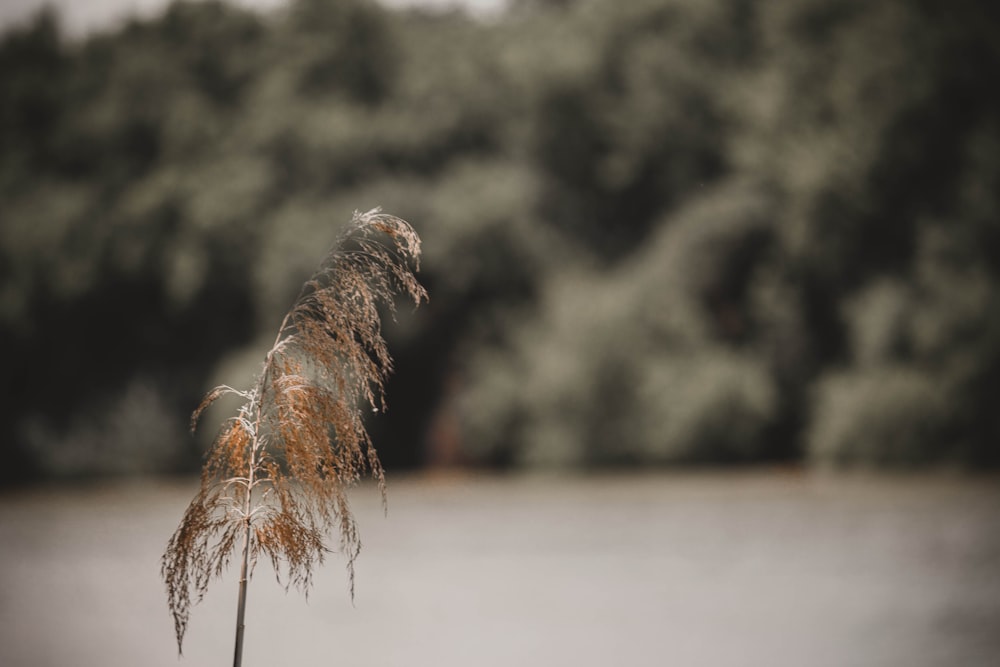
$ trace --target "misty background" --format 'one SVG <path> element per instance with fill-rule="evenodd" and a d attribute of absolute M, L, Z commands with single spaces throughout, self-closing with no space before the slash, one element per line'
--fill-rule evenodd
<path fill-rule="evenodd" d="M 351 607 L 337 555 L 321 572 L 311 606 L 260 576 L 251 587 L 247 664 L 319 664 L 334 646 L 349 664 L 518 664 L 891 665 L 988 664 L 1000 654 L 1000 409 L 1000 4 L 912 0 L 515 0 L 477 3 L 332 0 L 57 2 L 14 0 L 0 7 L 0 345 L 7 352 L 0 380 L 0 663 L 15 665 L 178 664 L 158 570 L 159 556 L 192 493 L 212 431 L 236 406 L 219 401 L 192 438 L 187 419 L 206 391 L 218 384 L 249 386 L 288 307 L 354 211 L 379 207 L 412 223 L 424 241 L 420 275 L 431 301 L 415 311 L 405 303 L 385 331 L 397 368 L 388 388 L 388 410 L 369 425 L 390 477 L 388 520 L 369 489 L 359 489 L 358 609 Z M 188 664 L 225 664 L 236 591 L 231 572 L 193 614 Z"/>
<path fill-rule="evenodd" d="M 106 30 L 68 40 L 51 11 L 7 32 L 0 45 L 0 342 L 8 352 L 0 420 L 4 479 L 197 470 L 204 442 L 185 436 L 186 417 L 211 385 L 248 381 L 296 292 L 353 211 L 380 207 L 413 223 L 426 243 L 421 276 L 432 297 L 426 310 L 403 313 L 387 332 L 399 367 L 389 390 L 390 415 L 372 423 L 383 459 L 391 469 L 449 465 L 573 468 L 771 462 L 860 466 L 996 466 L 1000 356 L 1000 105 L 996 11 L 974 3 L 784 1 L 774 3 L 643 0 L 629 3 L 520 1 L 486 19 L 454 9 L 393 9 L 371 2 L 300 0 L 262 12 L 215 2 L 174 3 Z"/>

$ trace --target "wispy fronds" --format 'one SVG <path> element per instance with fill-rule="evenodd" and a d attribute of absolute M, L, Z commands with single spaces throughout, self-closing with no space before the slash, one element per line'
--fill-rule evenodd
<path fill-rule="evenodd" d="M 203 597 L 211 580 L 227 569 L 240 538 L 243 542 L 240 608 L 245 604 L 245 581 L 261 554 L 271 561 L 280 580 L 307 593 L 315 566 L 323 563 L 331 533 L 347 561 L 351 594 L 354 590 L 354 562 L 362 546 L 345 490 L 368 472 L 376 481 L 385 502 L 384 473 L 363 421 L 366 407 L 374 412 L 385 410 L 384 389 L 393 364 L 381 332 L 381 311 L 394 312 L 394 297 L 401 293 L 418 305 L 427 295 L 416 279 L 421 240 L 409 223 L 376 210 L 355 216 L 285 317 L 253 388 L 245 392 L 221 385 L 208 393 L 192 415 L 192 430 L 206 408 L 223 395 L 234 394 L 245 400 L 237 415 L 223 425 L 208 452 L 199 491 L 187 509 L 162 558 L 162 571 L 180 650 L 192 606 Z M 242 618 L 238 618 L 237 663 L 241 649 Z"/>

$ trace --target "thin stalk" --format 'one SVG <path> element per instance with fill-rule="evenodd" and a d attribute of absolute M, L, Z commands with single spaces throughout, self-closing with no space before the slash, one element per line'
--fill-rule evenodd
<path fill-rule="evenodd" d="M 248 581 L 248 569 L 253 511 L 252 506 L 252 495 L 255 484 L 255 477 L 259 442 L 258 437 L 260 430 L 260 405 L 258 401 L 252 441 L 250 445 L 250 453 L 249 470 L 245 481 L 246 487 L 243 518 L 244 528 L 239 586 L 234 655 L 234 667 L 241 667 L 245 628 L 245 615 Z M 264 380 L 263 376 L 258 387 L 257 400 L 262 392 Z"/>
<path fill-rule="evenodd" d="M 251 523 L 249 513 L 245 519 L 245 526 L 239 587 L 234 662 L 234 667 L 240 667 L 242 662 L 242 655 L 245 625 L 244 621 L 246 604 L 248 568 Z M 250 495 L 249 487 L 247 494 L 248 500 Z"/>

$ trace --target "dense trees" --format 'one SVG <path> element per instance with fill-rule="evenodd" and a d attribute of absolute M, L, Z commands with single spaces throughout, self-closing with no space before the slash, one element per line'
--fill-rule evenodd
<path fill-rule="evenodd" d="M 994 80 L 1000 65 L 997 10 L 974 3 L 784 1 L 768 3 L 677 0 L 519 2 L 504 16 L 483 24 L 457 13 L 390 12 L 364 1 L 301 0 L 267 18 L 216 3 L 176 3 L 159 18 L 77 43 L 61 41 L 56 18 L 47 14 L 0 42 L 0 337 L 9 355 L 4 384 L 3 446 L 25 469 L 70 472 L 188 467 L 198 448 L 178 457 L 180 436 L 171 429 L 221 369 L 255 368 L 267 334 L 350 211 L 379 206 L 414 223 L 425 242 L 424 279 L 432 295 L 429 307 L 389 331 L 400 369 L 389 387 L 393 416 L 374 425 L 386 465 L 417 465 L 428 460 L 573 465 L 778 459 L 882 464 L 997 463 L 1000 421 L 991 403 L 1000 386 L 1000 100 Z M 131 421 L 154 425 L 140 436 L 121 425 Z"/>

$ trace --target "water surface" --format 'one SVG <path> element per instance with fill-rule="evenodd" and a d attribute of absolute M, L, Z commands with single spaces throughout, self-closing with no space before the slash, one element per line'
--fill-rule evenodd
<path fill-rule="evenodd" d="M 661 666 L 919 666 L 1000 664 L 1000 487 L 995 479 L 841 477 L 770 473 L 572 477 L 410 477 L 390 480 L 390 512 L 385 518 L 375 489 L 362 487 L 353 494 L 364 546 L 357 568 L 357 596 L 352 607 L 342 560 L 335 554 L 321 570 L 309 600 L 276 584 L 269 568 L 261 564 L 249 590 L 245 665 L 341 665 L 354 667 Z M 0 664 L 11 667 L 221 665 L 231 662 L 236 591 L 235 567 L 193 611 L 184 657 L 178 660 L 159 571 L 159 556 L 194 490 L 194 483 L 147 481 L 71 489 L 45 489 L 0 496 Z"/>

